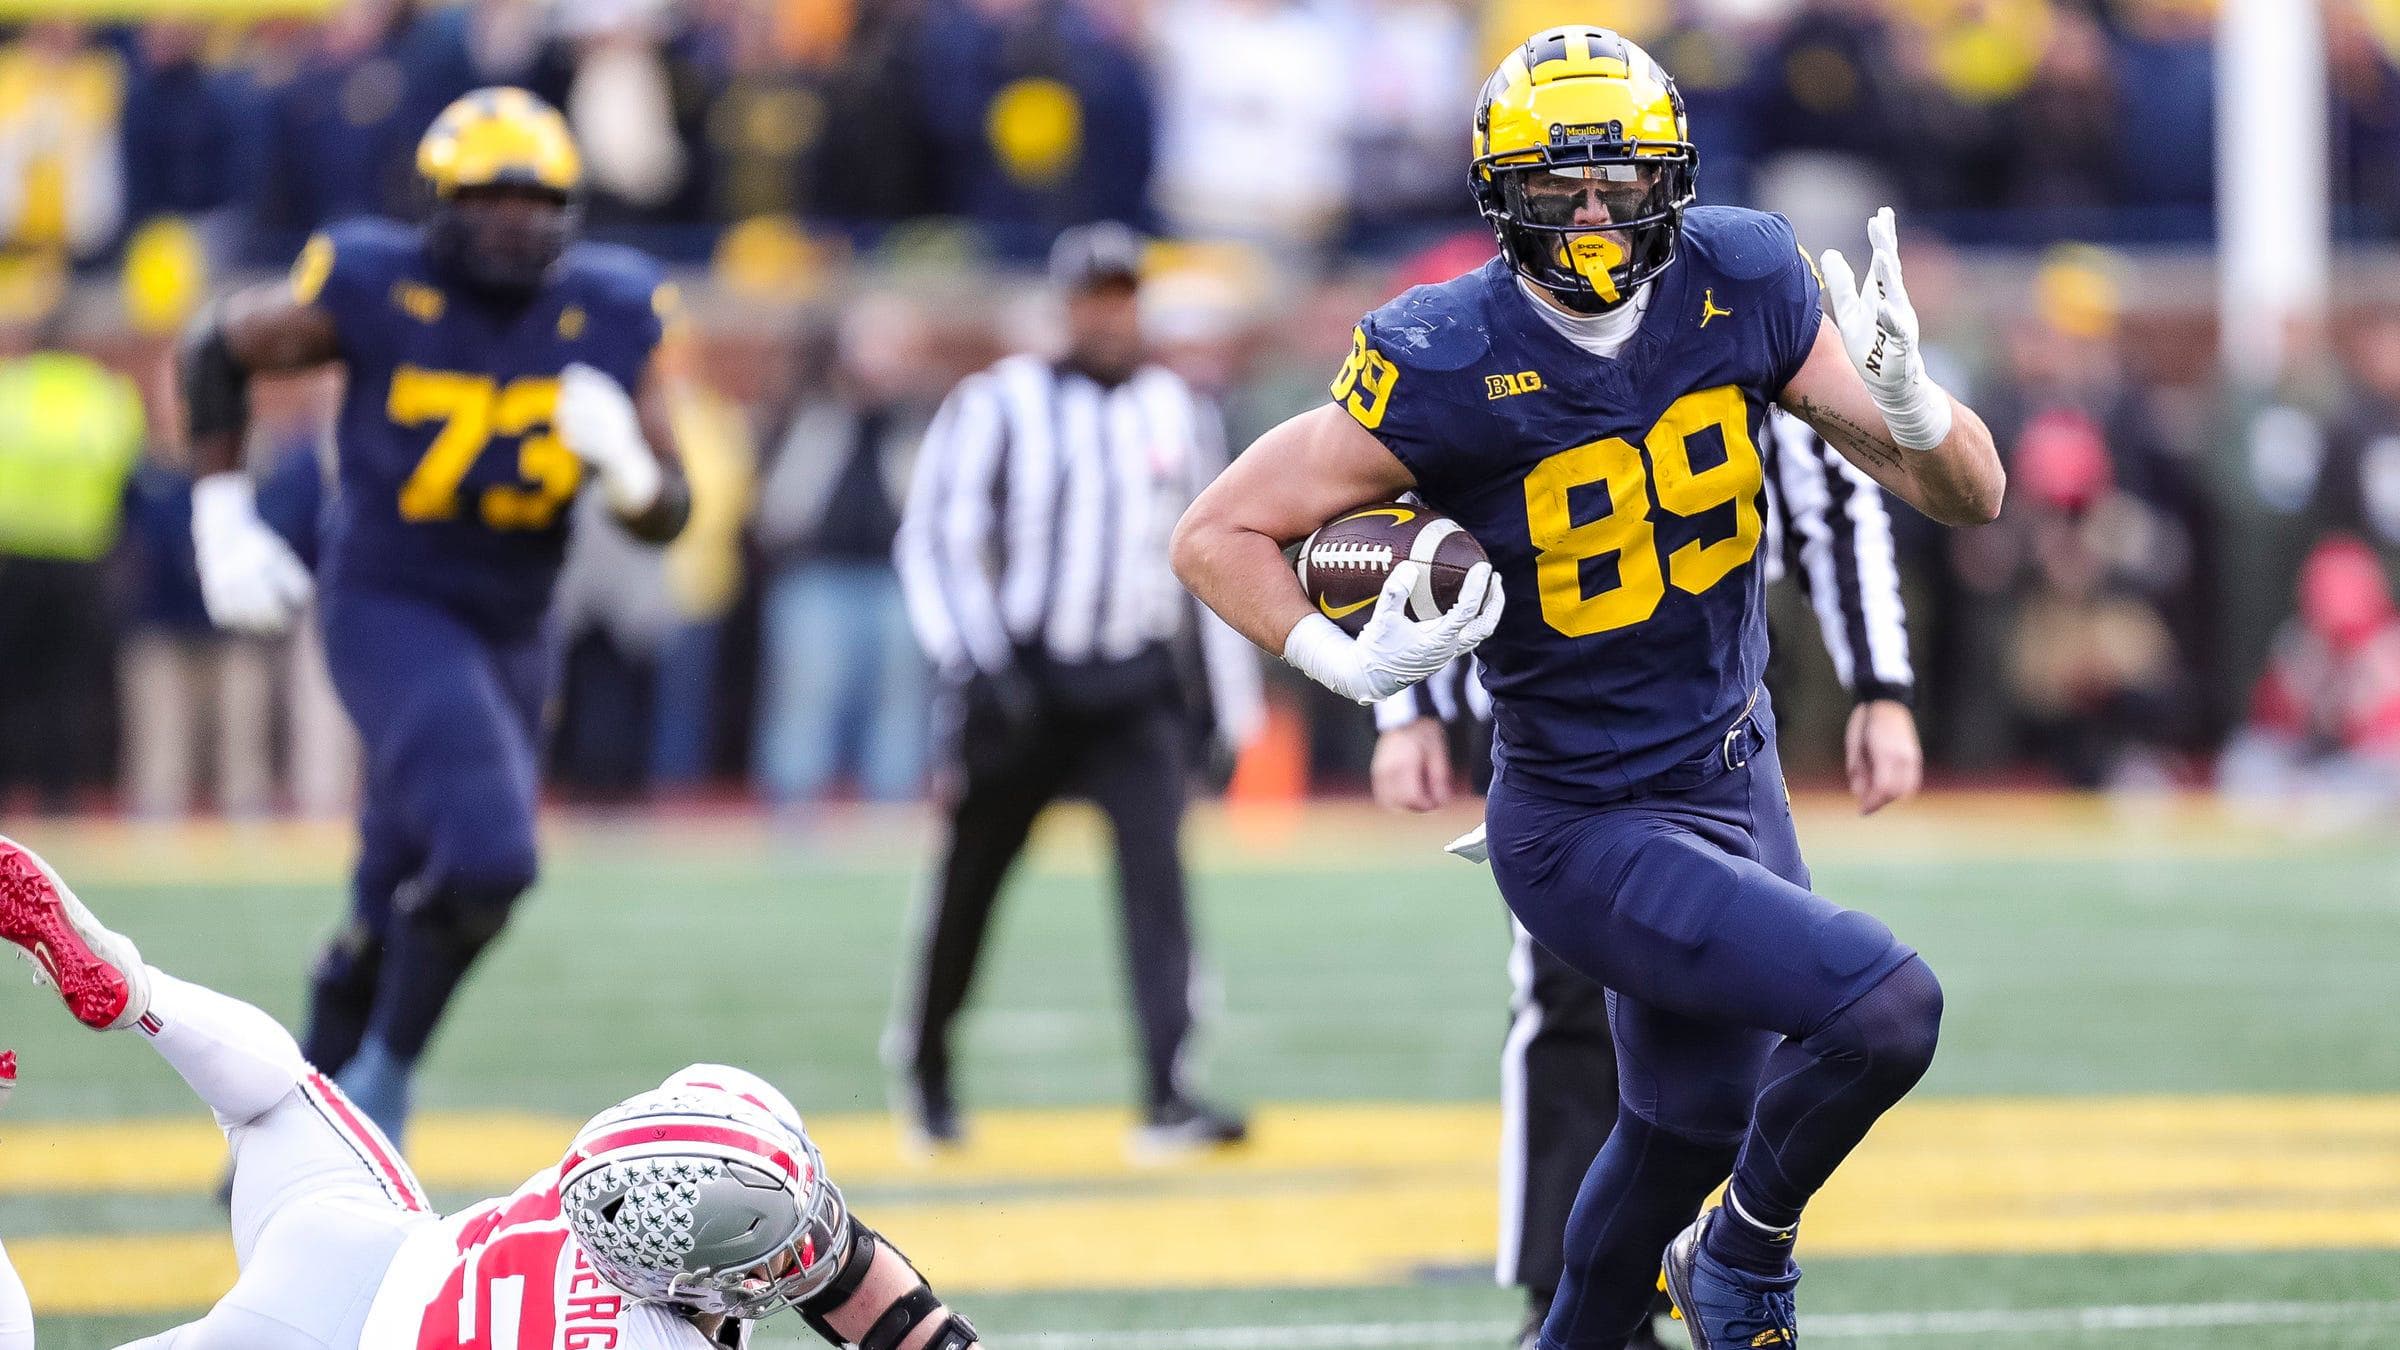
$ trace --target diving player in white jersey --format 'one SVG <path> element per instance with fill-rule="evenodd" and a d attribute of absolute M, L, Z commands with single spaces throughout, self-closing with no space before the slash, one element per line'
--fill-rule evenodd
<path fill-rule="evenodd" d="M 0 938 L 22 950 L 85 1026 L 140 1033 L 213 1111 L 233 1150 L 232 1228 L 240 1279 L 208 1315 L 123 1350 L 743 1350 L 755 1320 L 792 1307 L 831 1343 L 869 1350 L 962 1350 L 980 1343 L 967 1319 L 946 1309 L 898 1251 L 852 1216 L 789 1100 L 756 1076 L 728 1066 L 697 1064 L 592 1118 L 562 1157 L 513 1193 L 441 1219 L 383 1134 L 303 1058 L 293 1038 L 260 1009 L 145 965 L 130 940 L 105 928 L 32 850 L 0 838 Z M 0 1350 L 34 1350 L 31 1310 L 22 1285 L 0 1250 Z"/>

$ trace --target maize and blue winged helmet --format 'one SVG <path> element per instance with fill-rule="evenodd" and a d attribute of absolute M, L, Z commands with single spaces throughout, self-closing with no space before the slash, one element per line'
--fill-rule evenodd
<path fill-rule="evenodd" d="M 1697 157 L 1681 96 L 1670 78 L 1644 50 L 1609 29 L 1571 24 L 1538 32 L 1504 58 L 1481 92 L 1475 116 L 1471 183 L 1478 207 L 1494 229 L 1502 252 L 1517 272 L 1580 312 L 1599 313 L 1624 303 L 1673 261 L 1684 210 L 1693 202 Z"/>
<path fill-rule="evenodd" d="M 502 298 L 524 298 L 541 286 L 579 228 L 584 177 L 580 153 L 562 114 L 535 95 L 516 87 L 489 87 L 463 95 L 438 114 L 418 144 L 416 166 L 434 200 L 427 226 L 428 248 L 437 266 L 454 279 Z"/>

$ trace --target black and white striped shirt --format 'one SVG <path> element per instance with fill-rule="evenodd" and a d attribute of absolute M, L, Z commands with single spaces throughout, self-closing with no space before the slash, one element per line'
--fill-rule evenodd
<path fill-rule="evenodd" d="M 1122 661 L 1195 630 L 1221 732 L 1237 745 L 1263 714 L 1260 672 L 1249 644 L 1191 601 L 1168 565 L 1169 537 L 1184 508 L 1227 462 L 1218 414 L 1171 371 L 1152 365 L 1112 388 L 1037 356 L 1018 354 L 962 381 L 936 415 L 919 453 L 894 550 L 912 624 L 931 661 L 952 681 L 1004 669 L 1029 649 L 1067 665 Z"/>
<path fill-rule="evenodd" d="M 1880 487 L 1801 420 L 1779 409 L 1770 414 L 1768 436 L 1761 448 L 1767 486 L 1761 564 L 1770 585 L 1788 573 L 1796 577 L 1810 603 L 1838 678 L 1858 701 L 1880 698 L 1912 699 L 1914 683 L 1891 519 Z M 1376 706 L 1377 727 L 1387 730 L 1426 715 L 1453 722 L 1462 715 L 1488 722 L 1492 705 L 1469 656 Z"/>

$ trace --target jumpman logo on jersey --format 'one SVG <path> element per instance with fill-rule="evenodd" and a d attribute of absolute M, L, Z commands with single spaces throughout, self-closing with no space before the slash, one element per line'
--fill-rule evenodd
<path fill-rule="evenodd" d="M 1733 311 L 1715 306 L 1713 298 L 1713 287 L 1704 292 L 1703 311 L 1699 327 L 1705 329 L 1714 317 L 1733 317 Z"/>

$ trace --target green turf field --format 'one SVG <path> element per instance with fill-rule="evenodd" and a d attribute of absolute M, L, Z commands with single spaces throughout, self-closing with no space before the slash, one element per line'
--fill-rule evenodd
<path fill-rule="evenodd" d="M 852 819 L 802 832 L 747 822 L 562 822 L 545 884 L 456 1010 L 423 1089 L 422 1165 L 442 1201 L 502 1190 L 576 1118 L 694 1058 L 732 1059 L 771 1076 L 821 1123 L 835 1175 L 1003 1345 L 1067 1349 L 1501 1345 L 1516 1308 L 1483 1278 L 1493 1243 L 1489 1119 L 1505 999 L 1504 932 L 1487 876 L 1436 851 L 1456 821 L 1398 822 L 1340 808 L 1195 829 L 1201 927 L 1223 1000 L 1205 1047 L 1215 1091 L 1264 1108 L 1253 1157 L 1154 1170 L 1123 1161 L 1111 1108 L 1133 1081 L 1105 877 L 1086 857 L 1088 821 L 1062 818 L 1008 898 L 963 1048 L 963 1093 L 986 1127 L 966 1159 L 915 1169 L 891 1145 L 875 1051 L 926 832 L 913 820 Z M 2289 844 L 2200 807 L 2120 814 L 2094 804 L 2001 798 L 1937 801 L 1861 826 L 1829 803 L 1803 803 L 1820 889 L 1880 913 L 1930 957 L 1951 994 L 1944 1049 L 1915 1115 L 1891 1121 L 1811 1220 L 1804 1304 L 1812 1339 L 1842 1345 L 2319 1347 L 2385 1345 L 2400 1332 L 2400 1002 L 2400 845 L 2353 837 Z M 32 988 L 0 982 L 0 1042 L 22 1052 L 24 1085 L 0 1123 L 0 1232 L 34 1284 L 46 1350 L 109 1345 L 163 1328 L 215 1286 L 221 1220 L 204 1193 L 212 1146 L 181 1085 L 134 1039 L 81 1034 Z M 334 917 L 345 845 L 336 833 L 284 830 L 164 832 L 18 825 L 161 965 L 294 1016 L 306 960 Z M 115 1176 L 116 1142 L 140 1134 L 150 1172 Z M 775 1345 L 815 1344 L 796 1324 Z"/>

